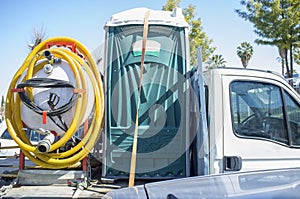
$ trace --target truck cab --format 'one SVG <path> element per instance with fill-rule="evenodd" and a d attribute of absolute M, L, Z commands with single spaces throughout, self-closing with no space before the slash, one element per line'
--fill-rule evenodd
<path fill-rule="evenodd" d="M 210 173 L 221 173 L 231 171 L 245 171 L 261 169 L 272 169 L 279 168 L 296 167 L 300 165 L 300 101 L 298 93 L 279 75 L 271 72 L 245 69 L 221 68 L 207 71 L 204 75 L 207 99 L 207 103 L 206 101 L 209 135 L 209 151 Z"/>

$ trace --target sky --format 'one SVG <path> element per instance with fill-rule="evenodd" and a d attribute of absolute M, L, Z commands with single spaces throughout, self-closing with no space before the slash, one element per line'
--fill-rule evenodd
<path fill-rule="evenodd" d="M 46 38 L 61 36 L 70 37 L 79 41 L 91 52 L 99 46 L 103 44 L 105 34 L 103 27 L 113 14 L 129 9 L 140 7 L 144 7 L 160 11 L 167 0 L 154 0 L 150 1 L 142 0 L 111 0 L 107 1 L 95 0 L 54 0 L 48 1 L 26 0 L 0 0 L 0 72 L 0 96 L 6 96 L 7 90 L 13 77 L 29 53 L 27 45 L 32 43 L 33 35 L 34 30 L 44 30 Z M 226 66 L 242 67 L 240 59 L 236 54 L 236 48 L 244 41 L 250 42 L 254 49 L 254 53 L 249 63 L 248 68 L 256 68 L 269 70 L 280 72 L 281 68 L 278 58 L 278 53 L 277 48 L 268 46 L 263 46 L 253 43 L 257 36 L 253 31 L 253 25 L 249 22 L 242 19 L 233 11 L 236 9 L 243 9 L 238 0 L 181 0 L 180 7 L 185 8 L 192 3 L 196 8 L 196 18 L 201 17 L 203 30 L 209 38 L 213 40 L 212 46 L 218 49 L 214 52 L 223 56 L 226 62 Z"/>

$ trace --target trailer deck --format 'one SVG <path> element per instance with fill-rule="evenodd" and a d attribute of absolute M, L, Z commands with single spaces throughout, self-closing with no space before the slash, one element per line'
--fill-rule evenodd
<path fill-rule="evenodd" d="M 81 189 L 77 187 L 74 187 L 66 185 L 41 185 L 29 186 L 31 185 L 23 186 L 5 186 L 1 192 L 2 197 L 0 198 L 101 198 L 108 192 L 113 189 L 116 189 L 117 187 L 111 185 L 103 184 L 97 184 L 90 186 L 86 189 Z"/>
<path fill-rule="evenodd" d="M 115 189 L 121 188 L 121 186 L 114 185 L 110 184 L 105 184 L 96 180 L 90 180 L 88 181 L 81 171 L 69 170 L 25 170 L 23 171 L 19 171 L 18 176 L 15 180 L 8 185 L 3 185 L 0 189 L 0 198 L 101 198 L 108 192 Z"/>

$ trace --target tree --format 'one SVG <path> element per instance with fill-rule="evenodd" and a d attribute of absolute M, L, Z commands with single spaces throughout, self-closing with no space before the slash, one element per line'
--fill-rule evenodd
<path fill-rule="evenodd" d="M 280 56 L 280 60 L 282 69 L 282 75 L 286 74 L 285 73 L 284 71 L 286 58 L 287 53 L 287 49 L 286 48 L 282 46 L 278 46 L 278 51 Z"/>
<path fill-rule="evenodd" d="M 245 69 L 248 65 L 249 61 L 251 58 L 253 54 L 253 48 L 249 42 L 242 42 L 237 48 L 237 54 L 241 60 L 243 66 Z"/>
<path fill-rule="evenodd" d="M 207 63 L 208 64 L 206 68 L 209 69 L 211 69 L 221 67 L 225 67 L 226 62 L 222 55 L 220 54 L 215 54 L 217 55 L 213 55 L 209 60 Z"/>
<path fill-rule="evenodd" d="M 45 39 L 45 32 L 42 26 L 40 29 L 41 30 L 34 29 L 33 31 L 32 42 L 29 44 L 27 44 L 30 51 L 31 51 L 39 44 Z"/>
<path fill-rule="evenodd" d="M 254 41 L 259 44 L 276 46 L 279 50 L 280 53 L 284 53 L 286 55 L 280 54 L 285 63 L 287 72 L 290 78 L 292 77 L 293 69 L 293 49 L 295 42 L 300 41 L 300 0 L 247 0 L 241 0 L 240 3 L 246 8 L 246 12 L 238 9 L 236 11 L 240 17 L 253 23 L 254 27 L 254 32 L 258 35 L 258 39 Z"/>
<path fill-rule="evenodd" d="M 5 101 L 4 100 L 4 96 L 2 94 L 1 103 L 1 107 L 4 107 Z"/>
<path fill-rule="evenodd" d="M 4 119 L 4 115 L 5 105 L 4 96 L 2 95 L 1 99 L 0 114 L 0 124 Z"/>
<path fill-rule="evenodd" d="M 175 8 L 179 6 L 177 5 L 179 5 L 181 0 L 167 0 L 166 4 L 163 6 L 162 10 L 171 11 Z"/>
<path fill-rule="evenodd" d="M 294 60 L 296 64 L 300 65 L 300 50 L 299 46 L 298 46 L 294 48 Z"/>
<path fill-rule="evenodd" d="M 201 25 L 201 19 L 199 18 L 195 19 L 195 6 L 193 5 L 189 5 L 188 8 L 183 9 L 183 13 L 188 24 L 189 24 L 190 28 L 189 36 L 190 48 L 190 62 L 191 66 L 192 66 L 196 65 L 197 61 L 197 55 L 196 57 L 197 52 L 196 47 L 200 47 L 202 51 L 202 60 L 203 62 L 208 61 L 210 56 L 212 55 L 216 48 L 211 46 L 211 45 L 213 41 L 212 40 L 208 38 Z M 167 0 L 166 4 L 162 8 L 163 10 L 172 11 L 175 7 L 179 7 L 180 1 L 181 0 Z"/>

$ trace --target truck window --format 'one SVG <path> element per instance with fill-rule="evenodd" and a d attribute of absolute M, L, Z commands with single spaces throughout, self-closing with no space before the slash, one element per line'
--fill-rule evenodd
<path fill-rule="evenodd" d="M 285 98 L 286 110 L 290 128 L 291 136 L 291 145 L 294 146 L 300 146 L 300 107 L 298 103 L 294 101 L 292 97 L 287 93 L 285 92 L 284 94 Z"/>
<path fill-rule="evenodd" d="M 234 131 L 237 136 L 241 136 L 243 137 L 267 139 L 285 144 L 288 144 L 288 136 L 284 112 L 283 100 L 280 88 L 274 85 L 265 83 L 245 81 L 238 81 L 231 83 L 230 88 L 231 112 Z"/>

